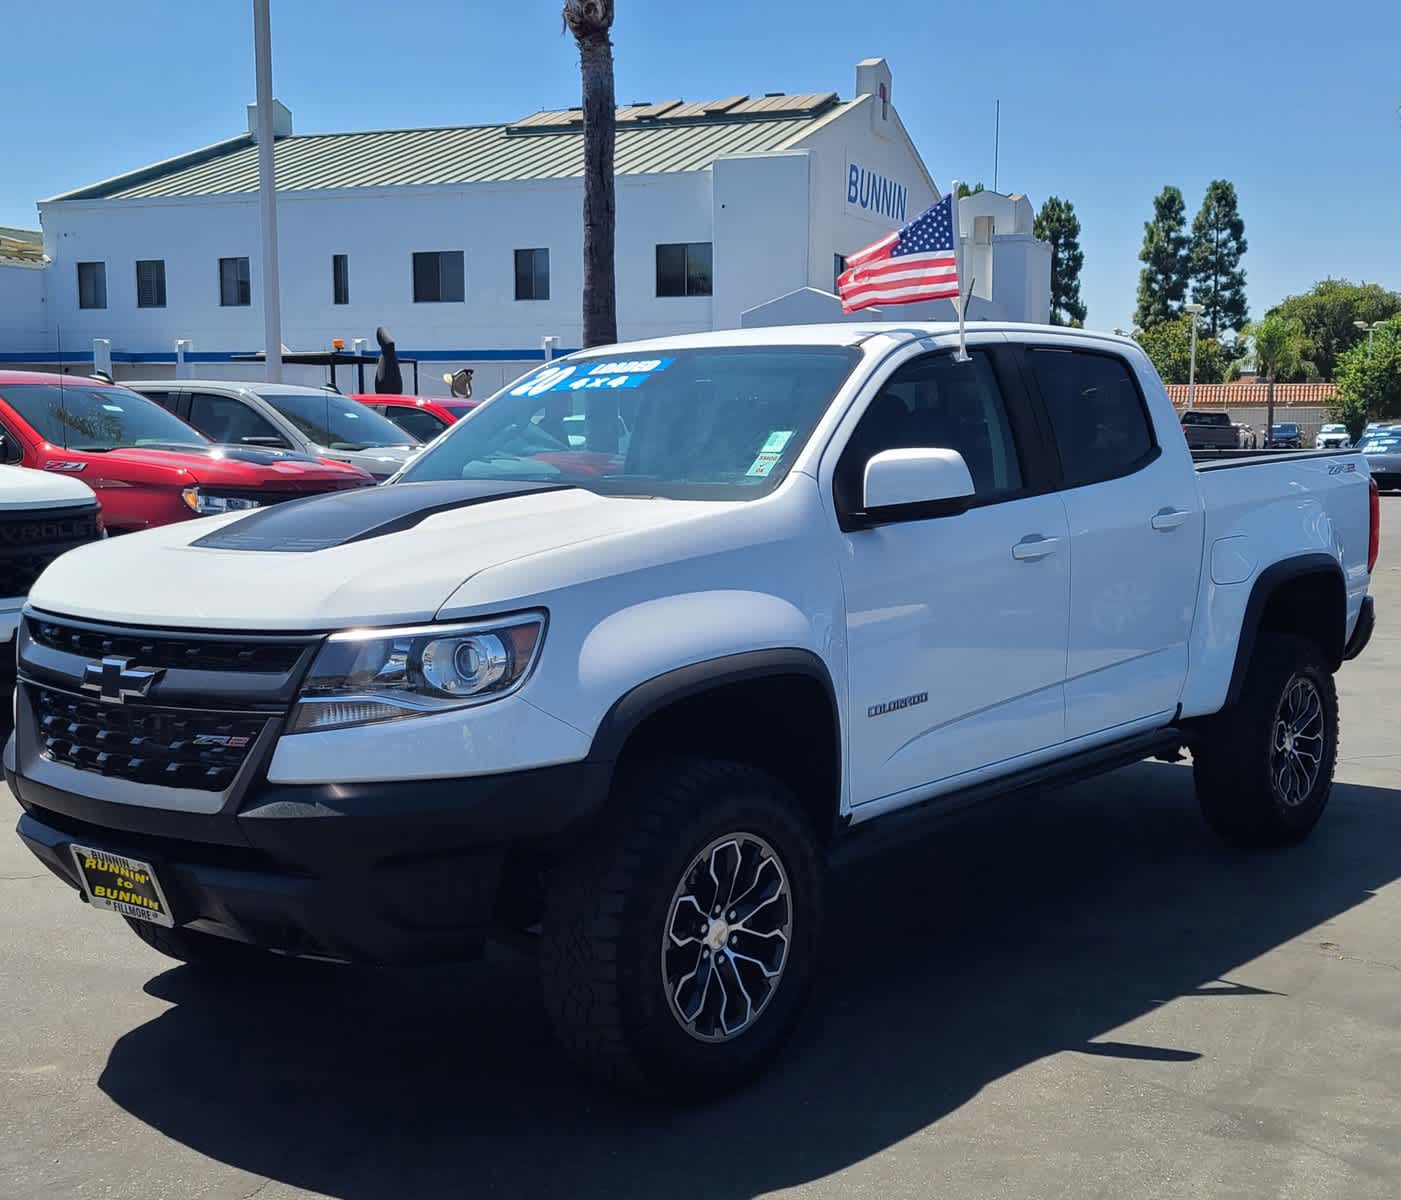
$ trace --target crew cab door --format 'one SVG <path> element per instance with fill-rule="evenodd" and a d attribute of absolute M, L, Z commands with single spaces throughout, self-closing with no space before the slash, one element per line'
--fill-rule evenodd
<path fill-rule="evenodd" d="M 1024 370 L 1052 431 L 1061 467 L 1061 493 L 1069 520 L 1071 576 L 1070 628 L 1066 690 L 1067 734 L 1072 740 L 1154 717 L 1169 717 L 1176 709 L 1188 668 L 1188 645 L 1201 566 L 1204 520 L 1195 472 L 1183 443 L 1160 446 L 1142 389 L 1129 362 L 1115 354 L 1063 345 L 1026 347 Z"/>
<path fill-rule="evenodd" d="M 949 351 L 923 355 L 898 366 L 870 401 L 837 456 L 830 483 L 838 514 L 860 508 L 865 465 L 879 451 L 904 448 L 952 448 L 963 456 L 975 485 L 975 506 L 956 516 L 906 520 L 841 533 L 840 561 L 846 598 L 851 802 L 857 805 L 907 793 L 913 802 L 930 793 L 930 785 L 1054 745 L 1064 739 L 1064 685 L 1070 587 L 1069 533 L 1063 505 L 1045 479 L 1044 451 L 1014 365 L 1000 342 L 972 350 L 972 362 L 956 363 Z"/>

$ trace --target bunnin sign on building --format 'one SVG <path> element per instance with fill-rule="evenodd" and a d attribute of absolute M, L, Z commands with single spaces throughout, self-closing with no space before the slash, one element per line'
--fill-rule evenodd
<path fill-rule="evenodd" d="M 848 207 L 885 217 L 902 224 L 906 219 L 908 192 L 906 186 L 882 174 L 851 160 L 848 165 L 846 199 Z"/>

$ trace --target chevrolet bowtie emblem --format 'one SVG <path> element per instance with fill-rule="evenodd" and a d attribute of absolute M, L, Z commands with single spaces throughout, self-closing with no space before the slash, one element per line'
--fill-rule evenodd
<path fill-rule="evenodd" d="M 130 667 L 131 660 L 123 657 L 105 657 L 99 662 L 90 662 L 85 667 L 81 687 L 86 691 L 95 692 L 104 703 L 121 704 L 132 698 L 144 698 L 157 678 L 164 673 L 162 669 L 144 669 Z"/>

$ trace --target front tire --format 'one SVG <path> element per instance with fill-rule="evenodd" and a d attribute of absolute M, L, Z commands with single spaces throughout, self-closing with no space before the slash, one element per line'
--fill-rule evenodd
<path fill-rule="evenodd" d="M 541 954 L 547 1007 L 559 1038 L 577 1061 L 609 1082 L 655 1088 L 685 1101 L 731 1090 L 756 1074 L 777 1054 L 798 1019 L 814 975 L 820 935 L 823 875 L 820 849 L 810 823 L 786 786 L 762 771 L 737 764 L 686 759 L 661 764 L 625 784 L 616 818 L 556 873 L 546 899 Z"/>
<path fill-rule="evenodd" d="M 1252 847 L 1285 845 L 1304 839 L 1320 819 L 1330 795 L 1339 741 L 1339 712 L 1334 677 L 1317 643 L 1293 635 L 1263 634 L 1258 638 L 1238 702 L 1211 719 L 1193 746 L 1195 784 L 1202 812 L 1213 829 L 1232 844 Z"/>

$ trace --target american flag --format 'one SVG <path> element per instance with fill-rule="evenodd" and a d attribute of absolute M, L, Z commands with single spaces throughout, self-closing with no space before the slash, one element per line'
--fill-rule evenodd
<path fill-rule="evenodd" d="M 959 296 L 957 258 L 952 217 L 952 192 L 902 228 L 847 258 L 847 266 L 836 282 L 845 313 L 876 305 L 909 303 L 926 300 Z"/>

